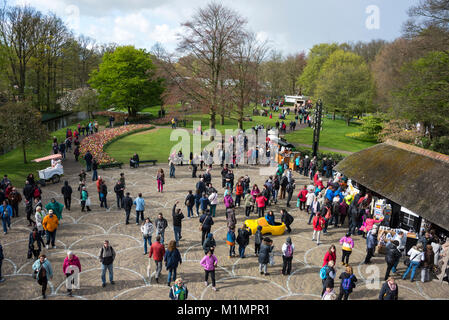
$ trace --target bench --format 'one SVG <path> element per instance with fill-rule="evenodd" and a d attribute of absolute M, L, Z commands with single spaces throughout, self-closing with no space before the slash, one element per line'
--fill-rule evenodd
<path fill-rule="evenodd" d="M 119 162 L 118 162 L 116 163 L 103 164 L 99 165 L 99 168 L 104 170 L 104 169 L 108 168 L 119 167 L 121 170 L 123 163 Z"/>
<path fill-rule="evenodd" d="M 139 160 L 139 166 L 143 163 L 151 163 L 155 166 L 157 162 L 157 160 Z M 131 168 L 133 168 L 132 165 Z"/>

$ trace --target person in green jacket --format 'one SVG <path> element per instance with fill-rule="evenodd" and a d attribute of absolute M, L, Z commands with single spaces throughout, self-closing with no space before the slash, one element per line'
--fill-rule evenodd
<path fill-rule="evenodd" d="M 85 211 L 84 208 L 87 207 L 87 210 L 88 212 L 91 211 L 90 206 L 90 200 L 87 199 L 89 199 L 88 194 L 86 187 L 84 187 L 82 188 L 81 197 L 81 212 L 83 212 Z"/>
<path fill-rule="evenodd" d="M 59 221 L 62 219 L 62 213 L 64 206 L 64 205 L 58 202 L 53 198 L 51 200 L 46 206 L 47 211 L 52 210 L 57 217 Z"/>

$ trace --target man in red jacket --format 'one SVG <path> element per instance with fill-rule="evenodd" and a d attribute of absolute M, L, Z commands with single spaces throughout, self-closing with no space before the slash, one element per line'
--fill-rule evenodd
<path fill-rule="evenodd" d="M 156 238 L 156 242 L 152 243 L 149 253 L 149 258 L 150 258 L 148 266 L 148 277 L 151 278 L 150 270 L 151 268 L 151 256 L 152 258 L 152 255 L 156 265 L 156 273 L 155 277 L 157 284 L 159 279 L 159 278 L 162 268 L 162 264 L 163 258 L 165 254 L 165 249 L 164 245 L 160 243 L 161 238 L 159 234 Z"/>

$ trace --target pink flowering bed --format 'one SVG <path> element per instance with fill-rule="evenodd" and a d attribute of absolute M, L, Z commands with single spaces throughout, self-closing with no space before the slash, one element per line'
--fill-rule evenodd
<path fill-rule="evenodd" d="M 106 164 L 115 162 L 115 160 L 108 154 L 103 150 L 107 145 L 113 141 L 135 132 L 151 129 L 154 126 L 147 124 L 141 124 L 139 125 L 128 125 L 110 129 L 106 129 L 97 133 L 93 135 L 88 136 L 83 139 L 80 145 L 80 156 L 83 157 L 89 150 L 95 160 L 96 159 L 99 164 Z"/>

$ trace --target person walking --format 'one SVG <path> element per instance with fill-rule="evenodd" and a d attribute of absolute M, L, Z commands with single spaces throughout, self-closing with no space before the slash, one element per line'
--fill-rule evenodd
<path fill-rule="evenodd" d="M 208 286 L 208 282 L 209 274 L 211 275 L 212 285 L 212 289 L 216 292 L 215 270 L 218 264 L 218 261 L 216 257 L 213 253 L 213 250 L 209 250 L 200 262 L 201 266 L 204 268 L 205 272 L 205 284 L 206 288 Z"/>
<path fill-rule="evenodd" d="M 17 191 L 15 187 L 12 187 L 12 190 L 7 197 L 8 198 L 8 202 L 12 209 L 12 217 L 19 217 L 19 204 L 21 203 L 22 199 L 22 198 L 21 194 Z"/>
<path fill-rule="evenodd" d="M 272 244 L 273 243 L 271 239 L 267 237 L 263 239 L 263 243 L 261 244 L 260 251 L 258 256 L 259 268 L 260 274 L 265 274 L 263 275 L 268 276 L 269 274 L 267 269 L 269 261 L 270 261 L 270 255 L 274 247 Z"/>
<path fill-rule="evenodd" d="M 50 262 L 47 258 L 46 255 L 41 254 L 37 260 L 34 263 L 32 267 L 33 271 L 34 271 L 33 275 L 35 279 L 37 279 L 38 284 L 42 286 L 42 295 L 43 299 L 46 299 L 46 292 L 48 281 L 52 279 L 53 277 L 53 270 Z"/>
<path fill-rule="evenodd" d="M 317 236 L 317 245 L 320 245 L 320 235 L 325 225 L 325 221 L 322 217 L 320 212 L 317 212 L 312 222 L 313 223 L 313 227 L 314 233 L 313 231 L 312 241 L 315 241 L 315 236 Z"/>
<path fill-rule="evenodd" d="M 90 172 L 92 168 L 92 163 L 93 157 L 89 150 L 85 153 L 84 159 L 86 163 L 86 172 Z"/>
<path fill-rule="evenodd" d="M 435 258 L 435 255 L 431 244 L 427 244 L 425 248 L 425 249 L 422 260 L 423 262 L 423 267 L 421 271 L 421 282 L 426 282 L 430 281 L 430 270 L 433 270 Z"/>
<path fill-rule="evenodd" d="M 173 300 L 187 300 L 188 296 L 188 290 L 184 283 L 182 278 L 177 278 L 179 279 L 176 279 L 174 284 L 171 288 L 169 293 L 169 297 Z"/>
<path fill-rule="evenodd" d="M 394 240 L 389 243 L 388 243 L 386 247 L 387 251 L 385 257 L 385 258 L 387 265 L 386 273 L 385 274 L 384 281 L 387 281 L 390 275 L 390 271 L 392 271 L 394 275 L 396 273 L 396 269 L 402 255 L 398 248 L 399 242 L 396 240 Z"/>
<path fill-rule="evenodd" d="M 144 249 L 144 255 L 148 254 L 147 253 L 147 241 L 150 247 L 151 247 L 152 243 L 152 235 L 154 231 L 154 226 L 151 221 L 150 218 L 146 218 L 143 222 L 141 226 L 141 230 L 143 239 Z"/>
<path fill-rule="evenodd" d="M 217 204 L 218 204 L 218 194 L 216 190 L 214 188 L 208 198 L 210 207 L 211 215 L 213 217 L 215 217 Z M 231 199 L 232 201 L 232 196 Z"/>
<path fill-rule="evenodd" d="M 299 203 L 300 201 L 299 209 L 302 211 L 306 210 L 307 195 L 308 193 L 307 187 L 308 186 L 304 185 L 303 189 L 301 189 L 298 195 Z"/>
<path fill-rule="evenodd" d="M 133 201 L 131 197 L 129 192 L 127 192 L 125 197 L 123 200 L 123 208 L 125 211 L 125 223 L 126 225 L 129 224 L 129 219 L 132 207 L 134 202 Z"/>
<path fill-rule="evenodd" d="M 90 206 L 90 199 L 88 195 L 87 189 L 84 185 L 84 187 L 82 187 L 81 196 L 81 212 L 85 212 L 84 208 L 87 208 L 87 212 L 89 212 L 91 211 Z"/>
<path fill-rule="evenodd" d="M 406 271 L 402 277 L 402 280 L 406 280 L 407 277 L 411 269 L 411 282 L 414 282 L 414 278 L 416 271 L 416 270 L 419 266 L 424 254 L 423 252 L 423 248 L 422 243 L 418 243 L 417 245 L 412 247 L 408 252 L 407 255 L 411 257 L 410 258 L 407 270 Z"/>
<path fill-rule="evenodd" d="M 242 198 L 244 189 L 243 184 L 241 180 L 239 180 L 236 185 L 235 188 L 236 194 L 236 198 L 235 203 L 236 207 L 240 207 L 241 199 Z"/>
<path fill-rule="evenodd" d="M 104 288 L 106 285 L 106 271 L 110 272 L 109 273 L 109 279 L 111 284 L 114 285 L 115 283 L 113 279 L 113 263 L 115 259 L 116 255 L 116 253 L 112 246 L 110 244 L 108 240 L 105 240 L 103 245 L 99 253 L 99 259 L 101 263 L 101 268 L 102 272 L 101 273 L 102 287 Z"/>
<path fill-rule="evenodd" d="M 294 190 L 295 190 L 295 180 L 292 178 L 288 183 L 286 187 L 287 197 L 286 207 L 290 207 L 290 202 L 292 198 Z"/>
<path fill-rule="evenodd" d="M 50 241 L 53 249 L 56 249 L 55 241 L 56 237 L 56 232 L 59 224 L 59 220 L 56 215 L 53 214 L 53 210 L 49 210 L 47 215 L 43 218 L 42 225 L 46 233 L 47 241 L 46 245 L 46 249 L 50 249 L 49 248 Z"/>
<path fill-rule="evenodd" d="M 329 261 L 333 261 L 335 267 L 336 263 L 336 249 L 335 245 L 331 245 L 328 250 L 325 254 L 323 261 L 323 267 L 327 265 L 328 265 Z"/>
<path fill-rule="evenodd" d="M 292 261 L 295 247 L 292 243 L 291 238 L 287 236 L 286 242 L 283 244 L 282 249 L 282 257 L 283 261 L 282 274 L 285 275 L 290 275 L 292 267 Z"/>
<path fill-rule="evenodd" d="M 177 268 L 179 264 L 182 264 L 182 259 L 179 251 L 176 247 L 176 241 L 172 240 L 171 240 L 165 253 L 164 258 L 165 263 L 166 267 L 166 270 L 168 270 L 168 274 L 167 285 L 170 286 L 171 280 L 175 281 L 176 277 Z"/>
<path fill-rule="evenodd" d="M 63 196 L 64 200 L 64 204 L 68 211 L 69 210 L 70 212 L 71 204 L 72 189 L 68 183 L 68 181 L 66 181 L 65 180 L 64 185 L 61 189 L 61 192 Z"/>
<path fill-rule="evenodd" d="M 385 283 L 383 284 L 379 294 L 379 300 L 398 300 L 398 287 L 393 277 L 389 277 Z"/>
<path fill-rule="evenodd" d="M 235 244 L 236 238 L 235 231 L 235 227 L 233 227 L 229 229 L 227 233 L 226 243 L 230 246 L 229 257 L 230 258 L 235 257 Z"/>
<path fill-rule="evenodd" d="M 259 219 L 260 218 L 264 216 L 264 212 L 266 204 L 267 198 L 265 197 L 261 194 L 259 194 L 256 199 L 257 207 L 257 211 Z"/>
<path fill-rule="evenodd" d="M 35 216 L 36 222 L 36 227 L 38 231 L 42 238 L 44 234 L 44 229 L 42 225 L 42 222 L 46 214 L 42 209 L 40 206 L 37 206 L 35 210 L 36 210 Z"/>
<path fill-rule="evenodd" d="M 77 271 L 76 273 L 78 277 L 78 274 L 82 272 L 81 268 L 81 264 L 79 258 L 75 255 L 74 255 L 72 251 L 67 251 L 67 256 L 64 260 L 63 265 L 63 272 L 66 276 L 66 278 L 68 278 L 72 276 L 75 272 L 76 269 Z M 68 296 L 72 297 L 72 289 L 70 283 L 68 288 L 67 286 L 67 290 Z M 70 282 L 74 285 L 75 280 L 73 276 Z"/>
<path fill-rule="evenodd" d="M 291 233 L 291 229 L 290 226 L 293 222 L 294 220 L 293 216 L 290 215 L 285 209 L 281 209 L 280 214 L 281 212 L 281 222 L 283 222 L 286 226 L 288 234 L 289 233 Z"/>
<path fill-rule="evenodd" d="M 176 243 L 177 246 L 179 246 L 179 240 L 182 239 L 181 230 L 182 232 L 182 219 L 184 219 L 184 216 L 180 208 L 176 208 L 179 202 L 180 201 L 176 201 L 174 205 L 172 210 L 173 226 L 174 236 Z"/>
<path fill-rule="evenodd" d="M 108 193 L 106 183 L 102 180 L 100 187 L 100 191 L 99 196 L 100 194 L 100 207 L 104 207 L 107 211 L 109 209 L 107 205 L 107 195 Z"/>
<path fill-rule="evenodd" d="M 97 181 L 98 177 L 98 163 L 95 158 L 94 160 L 93 158 L 92 167 L 92 173 L 93 171 L 92 177 L 92 181 Z"/>
<path fill-rule="evenodd" d="M 349 258 L 352 252 L 352 250 L 354 247 L 354 242 L 352 238 L 350 233 L 347 233 L 347 234 L 339 240 L 340 244 L 342 244 L 342 259 L 341 264 L 345 266 L 347 266 L 349 263 Z"/>
<path fill-rule="evenodd" d="M 45 208 L 49 213 L 51 209 L 56 216 L 60 223 L 62 219 L 62 214 L 64 206 L 64 205 L 58 202 L 53 198 L 52 198 L 50 202 L 45 206 Z"/>
<path fill-rule="evenodd" d="M 239 245 L 239 257 L 241 258 L 245 258 L 245 249 L 246 247 L 249 243 L 250 231 L 248 231 L 247 227 L 244 223 L 242 226 L 243 227 L 238 229 L 238 235 L 236 240 Z"/>
<path fill-rule="evenodd" d="M 214 238 L 212 233 L 209 233 L 202 246 L 203 248 L 204 253 L 206 254 L 210 251 L 214 252 L 216 246 L 216 242 Z"/>
<path fill-rule="evenodd" d="M 156 227 L 156 236 L 160 236 L 161 240 L 161 243 L 164 244 L 164 239 L 165 229 L 167 228 L 168 224 L 167 220 L 164 218 L 162 213 L 159 213 L 155 223 Z"/>
<path fill-rule="evenodd" d="M 234 208 L 230 208 L 226 210 L 226 214 L 227 228 L 229 229 L 234 228 L 237 222 L 235 214 L 235 210 Z"/>
<path fill-rule="evenodd" d="M 209 211 L 205 211 L 199 220 L 200 224 L 201 224 L 200 229 L 202 232 L 202 236 L 201 243 L 203 244 L 206 237 L 211 231 L 211 228 L 214 223 L 213 219 L 211 216 Z"/>
<path fill-rule="evenodd" d="M 375 249 L 377 245 L 378 242 L 377 237 L 377 225 L 374 225 L 372 229 L 368 232 L 366 241 L 367 245 L 367 255 L 366 255 L 364 263 L 366 264 L 370 264 L 371 263 L 371 259 L 374 255 Z"/>
<path fill-rule="evenodd" d="M 195 197 L 192 192 L 192 190 L 190 190 L 189 189 L 188 194 L 185 200 L 185 204 L 187 208 L 187 218 L 189 219 L 194 216 L 193 212 L 193 208 L 195 204 Z"/>
<path fill-rule="evenodd" d="M 163 192 L 163 186 L 165 183 L 165 175 L 163 170 L 162 168 L 158 170 L 157 175 L 157 186 L 158 192 Z"/>
<path fill-rule="evenodd" d="M 117 208 L 119 209 L 123 208 L 124 193 L 125 187 L 122 183 L 121 181 L 118 181 L 114 187 L 114 191 L 116 195 L 117 204 Z"/>
<path fill-rule="evenodd" d="M 337 300 L 348 300 L 349 295 L 351 294 L 356 285 L 357 279 L 355 275 L 353 274 L 353 270 L 351 266 L 347 265 L 345 270 L 346 271 L 341 274 L 339 278 L 341 279 L 340 290 Z"/>
<path fill-rule="evenodd" d="M 200 216 L 199 215 L 199 210 L 201 202 L 202 194 L 201 196 L 201 191 L 198 189 L 197 188 L 195 195 L 194 194 L 195 198 L 195 203 L 196 213 L 196 217 Z"/>
<path fill-rule="evenodd" d="M 139 193 L 137 198 L 135 199 L 133 203 L 136 207 L 136 225 L 140 224 L 139 223 L 139 216 L 142 221 L 144 220 L 145 201 L 142 197 L 142 193 Z"/>
<path fill-rule="evenodd" d="M 150 260 L 151 262 L 151 257 L 153 257 L 155 264 L 156 267 L 155 276 L 156 283 L 159 283 L 159 279 L 162 269 L 162 263 L 164 258 L 165 252 L 165 248 L 163 244 L 161 244 L 161 236 L 157 234 L 155 242 L 151 244 L 149 255 L 149 270 L 151 266 Z M 150 277 L 150 273 L 148 276 Z"/>
<path fill-rule="evenodd" d="M 13 211 L 11 207 L 8 203 L 8 200 L 5 199 L 0 207 L 0 214 L 2 221 L 3 230 L 5 235 L 7 234 L 8 228 L 11 229 L 11 219 L 13 215 Z"/>
<path fill-rule="evenodd" d="M 261 230 L 262 232 L 262 226 L 258 225 L 260 226 L 257 226 L 257 229 L 254 236 L 255 240 L 255 255 L 258 256 L 260 251 L 260 247 L 262 243 L 263 237 Z"/>
<path fill-rule="evenodd" d="M 248 192 L 246 194 L 244 199 L 245 203 L 245 216 L 248 217 L 249 217 L 250 213 L 251 213 L 251 209 L 254 208 L 254 199 L 250 192 L 249 193 L 249 189 Z"/>
<path fill-rule="evenodd" d="M 175 164 L 172 158 L 173 157 L 170 157 L 168 158 L 169 162 L 169 177 L 171 178 L 175 178 Z"/>
<path fill-rule="evenodd" d="M 200 209 L 202 214 L 204 214 L 207 210 L 208 206 L 210 203 L 208 198 L 205 192 L 204 192 L 200 200 Z"/>
<path fill-rule="evenodd" d="M 34 257 L 34 259 L 38 259 L 40 255 L 43 245 L 45 248 L 45 244 L 37 228 L 35 226 L 29 236 L 28 249 L 28 256 L 26 257 L 30 258 Z"/>
<path fill-rule="evenodd" d="M 336 274 L 334 267 L 335 265 L 333 260 L 329 261 L 327 265 L 323 266 L 320 270 L 320 277 L 322 280 L 322 291 L 321 295 L 323 295 L 326 290 L 326 288 L 334 288 L 334 281 Z"/>

